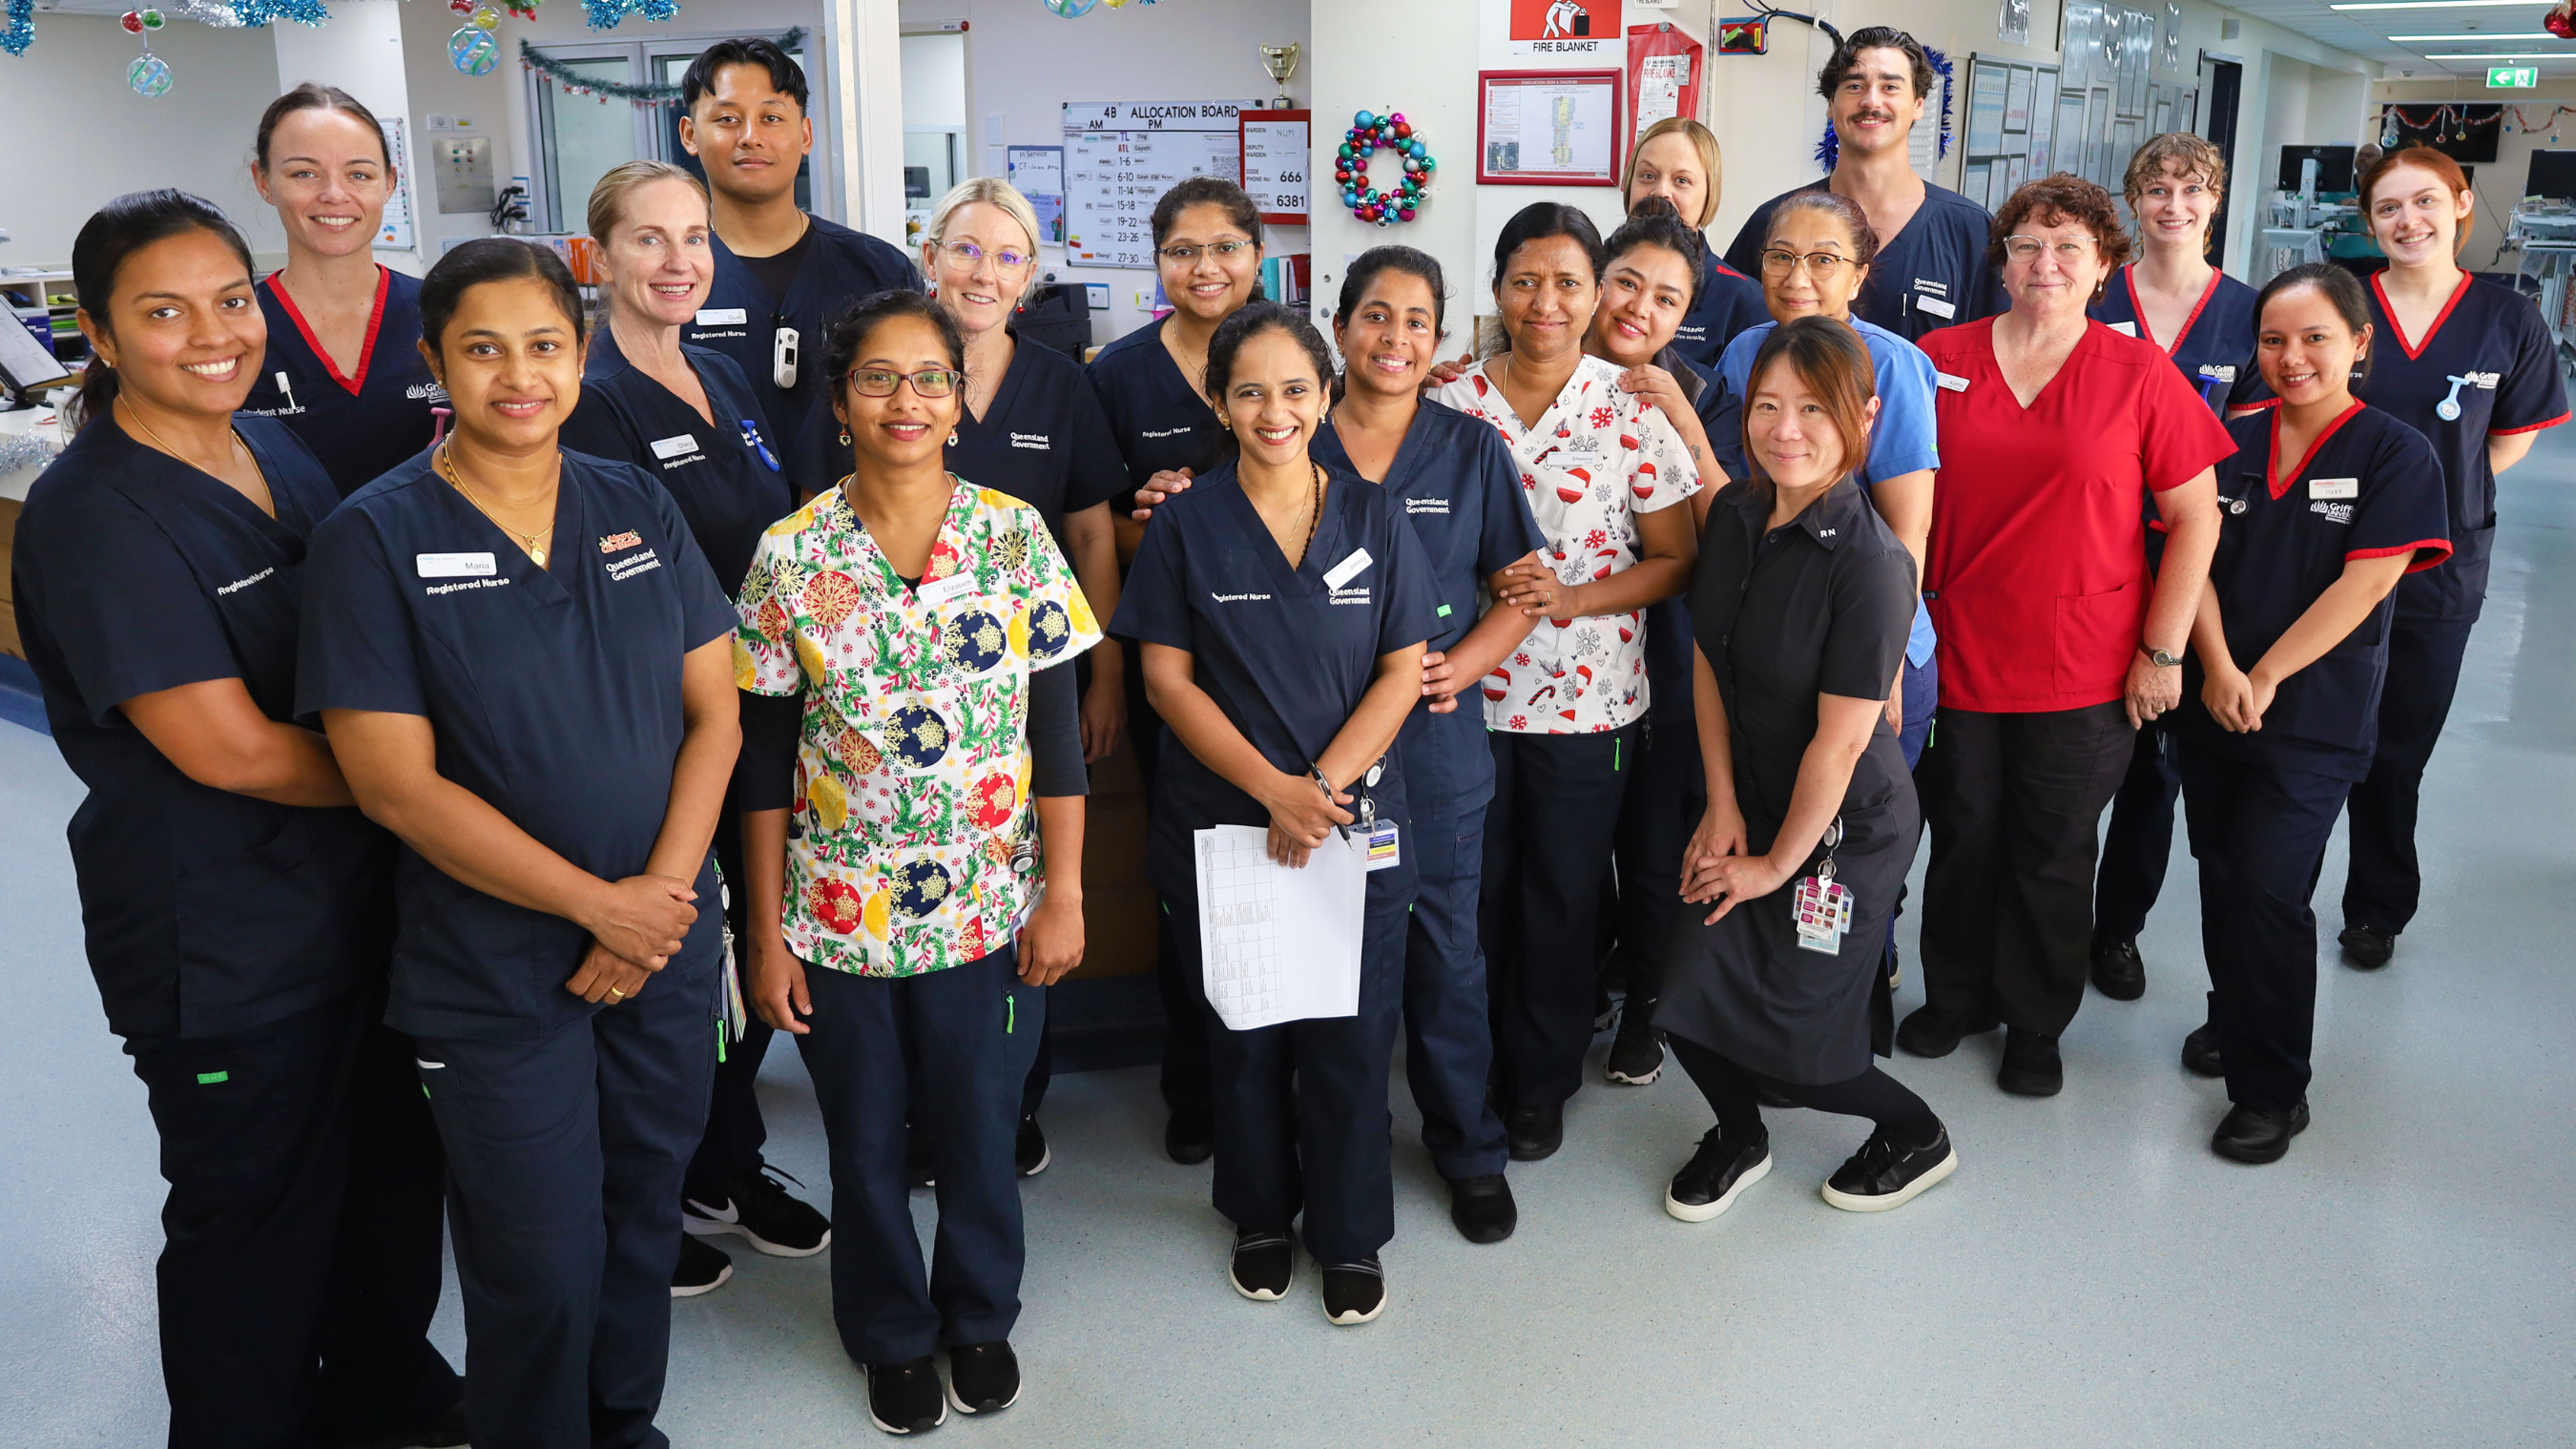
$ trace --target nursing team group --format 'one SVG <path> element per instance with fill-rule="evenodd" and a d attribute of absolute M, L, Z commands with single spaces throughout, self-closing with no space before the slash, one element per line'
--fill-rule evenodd
<path fill-rule="evenodd" d="M 1960 1153 L 1933 1108 L 1874 1062 L 2002 1029 L 2000 1089 L 2052 1095 L 2084 988 L 2129 1001 L 2182 796 L 2211 991 L 2182 1063 L 2228 1086 L 2216 1153 L 2272 1163 L 2308 1123 L 2320 864 L 2338 815 L 2350 816 L 2342 959 L 2381 969 L 2418 905 L 2417 798 L 2487 583 L 2498 476 L 2569 411 L 2538 310 L 2455 262 L 2476 218 L 2460 168 L 2430 149 L 2376 156 L 2360 184 L 2385 271 L 2300 266 L 2253 290 L 2207 260 L 2226 166 L 2198 136 L 2153 137 L 2115 197 L 2067 174 L 2030 181 L 1993 216 L 1907 167 L 1933 74 L 1912 36 L 1870 27 L 1841 43 L 1819 78 L 1841 147 L 1830 178 L 1766 202 L 1716 256 L 1718 141 L 1689 119 L 1644 131 L 1612 235 L 1558 202 L 1521 210 L 1494 245 L 1487 355 L 1452 337 L 1470 281 L 1401 245 L 1350 262 L 1325 337 L 1259 293 L 1260 219 L 1229 181 L 1183 181 L 1150 218 L 1169 313 L 1079 363 L 1012 330 L 1040 274 L 1029 202 L 992 177 L 945 196 L 915 257 L 796 208 L 808 79 L 769 41 L 717 43 L 685 75 L 679 136 L 703 169 L 621 164 L 590 195 L 602 318 L 552 250 L 504 236 L 455 246 L 419 281 L 371 260 L 392 166 L 376 119 L 338 89 L 300 85 L 258 118 L 253 176 L 288 238 L 286 267 L 263 279 L 223 213 L 179 189 L 116 197 L 79 231 L 73 270 L 96 360 L 16 532 L 15 603 L 57 743 L 90 792 L 69 828 L 93 973 L 151 1103 L 169 1184 L 159 1317 L 174 1445 L 657 1445 L 672 1301 L 726 1280 L 719 1239 L 831 1260 L 834 1317 L 879 1429 L 905 1434 L 1013 1404 L 1024 1240 L 1018 1178 L 1046 1167 L 1047 987 L 1082 962 L 1085 768 L 1127 741 L 1147 776 L 1170 1157 L 1212 1167 L 1235 1293 L 1280 1301 L 1309 1262 L 1332 1323 L 1380 1316 L 1393 1218 L 1389 1097 L 1397 1047 L 1460 1233 L 1490 1244 L 1516 1227 L 1506 1166 L 1550 1157 L 1601 1030 L 1611 1083 L 1651 1083 L 1671 1053 L 1714 1111 L 1663 1200 L 1686 1223 L 1720 1215 L 1770 1170 L 1764 1106 L 1866 1117 L 1872 1130 L 1821 1193 L 1855 1213 L 1896 1209 L 1954 1172 Z M 1203 993 L 1194 831 L 1255 826 L 1284 867 L 1339 849 L 1367 857 L 1356 1014 L 1229 1030 Z M 803 1052 L 829 1143 L 829 1218 L 765 1165 L 753 1080 L 774 1031 Z M 1894 920 L 1926 824 L 1919 1009 L 1896 1022 Z M 445 1228 L 462 1282 L 465 1373 L 429 1345 Z M 909 1194 L 936 1184 L 936 1252 L 924 1263 Z"/>

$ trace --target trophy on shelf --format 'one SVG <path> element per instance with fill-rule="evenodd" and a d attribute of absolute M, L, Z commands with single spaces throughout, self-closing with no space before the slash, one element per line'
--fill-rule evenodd
<path fill-rule="evenodd" d="M 1294 102 L 1287 92 L 1287 83 L 1297 69 L 1302 44 L 1293 42 L 1285 45 L 1263 44 L 1259 48 L 1266 72 L 1279 89 L 1279 93 L 1271 103 L 1271 109 L 1286 110 L 1294 109 Z"/>

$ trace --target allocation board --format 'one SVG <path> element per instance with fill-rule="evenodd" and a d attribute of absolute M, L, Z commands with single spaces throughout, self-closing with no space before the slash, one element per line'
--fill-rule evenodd
<path fill-rule="evenodd" d="M 1168 188 L 1193 175 L 1213 175 L 1233 182 L 1241 175 L 1240 112 L 1262 108 L 1259 100 L 1157 102 L 1068 103 L 1063 106 L 1065 221 L 1069 265 L 1150 270 L 1155 264 L 1150 218 L 1155 204 Z"/>

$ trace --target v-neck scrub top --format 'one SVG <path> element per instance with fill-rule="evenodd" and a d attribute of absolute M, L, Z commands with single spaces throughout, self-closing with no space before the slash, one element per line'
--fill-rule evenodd
<path fill-rule="evenodd" d="M 2395 593 L 2398 618 L 2474 621 L 2480 614 L 2488 582 L 2496 516 L 2496 481 L 2486 450 L 2489 436 L 2534 431 L 2564 423 L 2570 414 L 2552 330 L 2534 302 L 2509 288 L 2466 275 L 2427 334 L 2410 342 L 2395 323 L 2377 275 L 2367 288 L 2375 334 L 2369 377 L 2354 387 L 2358 397 L 2425 435 L 2441 462 L 2447 486 L 2452 555 L 2438 567 L 2406 576 Z M 2454 405 L 2456 416 L 2441 416 L 2444 402 Z"/>
<path fill-rule="evenodd" d="M 962 407 L 954 444 L 945 451 L 947 469 L 977 486 L 996 490 L 1036 507 L 1060 549 L 1065 548 L 1065 517 L 1128 496 L 1133 488 L 1105 412 L 1081 364 L 1057 350 L 1023 339 L 1016 341 L 1012 361 L 983 417 L 972 417 Z"/>
<path fill-rule="evenodd" d="M 243 411 L 279 419 L 303 439 L 330 477 L 339 496 L 347 496 L 427 448 L 438 427 L 432 409 L 447 405 L 448 397 L 417 349 L 422 336 L 419 279 L 380 266 L 377 298 L 354 375 L 342 375 L 275 274 L 254 289 L 269 329 L 266 356 Z"/>
<path fill-rule="evenodd" d="M 1189 468 L 1196 476 L 1210 471 L 1227 457 L 1225 432 L 1208 400 L 1187 382 L 1162 340 L 1162 330 L 1172 319 L 1168 316 L 1134 330 L 1105 346 L 1087 368 L 1131 480 L 1130 488 L 1142 487 L 1156 472 Z"/>
<path fill-rule="evenodd" d="M 2244 406 L 2267 395 L 2256 364 L 2257 290 L 2215 269 L 2178 339 L 2152 337 L 2136 292 L 2134 264 L 2121 266 L 2087 314 L 2115 330 L 2158 346 L 2216 414 L 2222 417 L 2229 408 Z"/>
<path fill-rule="evenodd" d="M 1853 303 L 1854 313 L 1910 341 L 1920 342 L 1927 332 L 1996 315 L 2009 306 L 1994 270 L 1986 261 L 1993 218 L 1983 207 L 1954 191 L 1927 183 L 1922 204 L 1895 237 L 1883 235 L 1867 279 Z M 1828 178 L 1766 201 L 1749 217 L 1725 256 L 1728 265 L 1749 276 L 1759 275 L 1760 258 L 1774 209 L 1789 195 L 1828 188 Z"/>
<path fill-rule="evenodd" d="M 1940 702 L 1945 708 L 2004 713 L 2050 712 L 2092 707 L 2120 699 L 2142 632 L 2152 586 L 2145 549 L 2144 496 L 2181 485 L 2236 451 L 2233 438 L 2157 346 L 2094 322 L 2026 410 L 2005 381 L 1993 348 L 1993 318 L 1930 334 L 1920 345 L 1936 370 L 1940 456 L 1923 594 L 1939 635 Z"/>
<path fill-rule="evenodd" d="M 331 708 L 425 716 L 435 732 L 438 770 L 574 865 L 610 882 L 643 872 L 662 825 L 683 733 L 682 662 L 688 651 L 732 635 L 736 619 L 670 493 L 634 466 L 564 453 L 549 568 L 541 569 L 422 457 L 355 494 L 314 534 L 295 707 L 309 721 Z M 562 987 L 579 965 L 588 937 L 573 921 L 501 901 L 452 879 L 406 846 L 396 869 L 400 920 L 388 1022 L 400 1030 L 443 1039 L 533 1039 L 600 1009 Z M 689 990 L 721 957 L 721 920 L 713 870 L 701 866 L 696 883 L 699 913 L 683 948 L 655 979 L 656 990 Z"/>
<path fill-rule="evenodd" d="M 1190 651 L 1196 683 L 1274 769 L 1307 776 L 1366 695 L 1382 655 L 1429 641 L 1441 625 L 1428 559 L 1395 496 L 1339 466 L 1328 467 L 1325 506 L 1300 564 L 1292 569 L 1228 462 L 1154 509 L 1108 632 L 1113 636 Z M 1257 801 L 1193 756 L 1175 735 L 1159 755 L 1148 849 L 1148 876 L 1159 891 L 1188 900 L 1196 894 L 1191 831 L 1219 824 L 1267 825 L 1270 814 Z M 1367 789 L 1382 820 L 1407 821 L 1407 784 L 1400 764 Z M 1412 886 L 1413 855 L 1399 845 L 1400 866 L 1371 873 L 1372 894 Z M 1324 577 L 1364 551 L 1369 561 L 1335 588 Z"/>
<path fill-rule="evenodd" d="M 1701 369 L 1714 369 L 1725 348 L 1747 328 L 1770 320 L 1759 282 L 1713 254 L 1707 258 L 1699 293 L 1677 328 L 1670 347 Z"/>
<path fill-rule="evenodd" d="M 2227 425 L 2238 449 L 2219 469 L 2221 535 L 2209 576 L 2219 602 L 2229 655 L 2239 669 L 2250 670 L 2355 560 L 2410 555 L 2409 576 L 2437 567 L 2451 552 L 2443 479 L 2431 445 L 2421 434 L 2382 411 L 2357 402 L 2325 429 L 2283 478 L 2277 408 L 2249 415 Z M 2187 659 L 2179 726 L 2195 743 L 2237 760 L 2284 766 L 2358 782 L 2369 774 L 2389 656 L 2388 633 L 2396 598 L 2393 590 L 2348 637 L 2281 683 L 2258 732 L 2227 733 L 2211 718 L 2200 693 L 2206 674 L 2196 653 Z"/>
<path fill-rule="evenodd" d="M 780 442 L 771 436 L 756 394 L 732 360 L 712 350 L 683 344 L 682 353 L 706 394 L 713 422 L 623 356 L 609 328 L 594 333 L 584 372 L 580 402 L 559 433 L 563 448 L 639 468 L 669 491 L 721 587 L 729 596 L 738 593 L 762 533 L 795 507 L 781 469 Z"/>
<path fill-rule="evenodd" d="M 113 1032 L 137 1043 L 219 1035 L 263 1026 L 381 978 L 390 941 L 392 839 L 353 808 L 311 809 L 277 804 L 191 781 L 118 708 L 137 695 L 236 677 L 267 719 L 291 721 L 308 537 L 339 499 L 318 461 L 283 423 L 244 414 L 234 424 L 268 481 L 274 518 L 226 484 L 130 438 L 110 416 L 86 426 L 29 490 L 15 533 L 13 598 L 28 662 L 39 679 L 55 744 L 89 792 L 68 827 L 89 958 Z"/>

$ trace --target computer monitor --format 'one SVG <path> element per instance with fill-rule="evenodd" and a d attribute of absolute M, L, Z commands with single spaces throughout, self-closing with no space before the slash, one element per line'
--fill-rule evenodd
<path fill-rule="evenodd" d="M 2527 180 L 2523 195 L 2553 200 L 2576 201 L 2576 150 L 2537 150 L 2531 153 Z"/>
<path fill-rule="evenodd" d="M 2350 145 L 2286 145 L 2281 148 L 2281 160 L 2278 186 L 2282 191 L 2297 192 L 2301 186 L 2302 162 L 2311 159 L 2318 161 L 2317 192 L 2322 193 L 2348 193 L 2355 189 L 2355 161 L 2357 147 Z"/>

